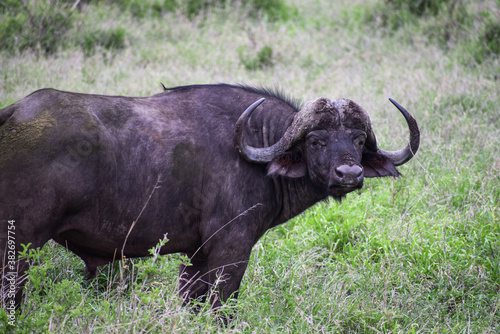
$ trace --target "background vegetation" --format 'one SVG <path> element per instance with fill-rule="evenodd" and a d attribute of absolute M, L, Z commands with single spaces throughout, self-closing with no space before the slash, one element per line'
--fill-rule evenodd
<path fill-rule="evenodd" d="M 500 137 L 499 104 L 500 2 L 496 0 L 431 0 L 410 2 L 397 0 L 254 0 L 247 2 L 225 0 L 104 0 L 68 1 L 1 0 L 0 5 L 0 107 L 7 106 L 35 90 L 46 87 L 89 93 L 144 96 L 161 92 L 160 81 L 167 86 L 223 82 L 278 86 L 299 99 L 348 97 L 358 102 L 370 113 L 381 147 L 391 150 L 405 144 L 407 131 L 402 118 L 386 99 L 391 96 L 410 110 L 421 124 L 422 145 L 416 158 L 400 169 L 404 175 L 401 179 L 369 179 L 361 194 L 351 194 L 341 203 L 320 203 L 292 221 L 267 233 L 255 247 L 242 287 L 239 302 L 223 309 L 238 314 L 228 329 L 221 326 L 205 304 L 197 316 L 182 308 L 176 293 L 177 255 L 139 259 L 102 267 L 97 280 L 84 281 L 82 261 L 53 242 L 30 254 L 37 266 L 32 267 L 21 314 L 17 314 L 16 327 L 8 326 L 4 310 L 0 312 L 0 332 L 33 333 L 205 333 L 209 332 L 292 333 L 500 333 Z"/>

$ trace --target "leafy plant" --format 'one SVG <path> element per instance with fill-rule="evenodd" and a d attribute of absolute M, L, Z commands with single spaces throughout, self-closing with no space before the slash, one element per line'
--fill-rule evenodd
<path fill-rule="evenodd" d="M 474 58 L 478 63 L 482 63 L 486 59 L 492 57 L 496 57 L 500 56 L 500 22 L 491 22 L 486 26 L 485 30 L 479 38 L 479 42 L 474 44 Z"/>
<path fill-rule="evenodd" d="M 82 49 L 87 56 L 94 54 L 98 49 L 109 50 L 113 51 L 118 50 L 125 48 L 126 34 L 126 30 L 121 27 L 111 29 L 107 30 L 99 30 L 89 31 L 84 34 L 82 39 L 81 44 Z"/>
<path fill-rule="evenodd" d="M 273 51 L 271 47 L 266 45 L 259 50 L 255 55 L 251 55 L 246 47 L 242 47 L 238 48 L 238 52 L 240 61 L 247 70 L 252 71 L 259 70 L 267 68 L 272 67 L 274 63 L 273 58 Z"/>
<path fill-rule="evenodd" d="M 298 15 L 298 11 L 296 7 L 282 0 L 249 0 L 248 5 L 251 9 L 250 14 L 256 18 L 260 12 L 270 21 L 287 21 Z"/>
<path fill-rule="evenodd" d="M 250 16 L 255 18 L 261 15 L 268 20 L 273 22 L 276 21 L 287 21 L 298 14 L 296 7 L 288 4 L 282 0 L 252 0 L 244 2 L 244 8 L 247 8 Z M 233 0 L 189 0 L 184 2 L 181 7 L 185 15 L 192 19 L 192 18 L 213 8 L 222 8 L 228 4 L 233 6 L 236 2 Z"/>
<path fill-rule="evenodd" d="M 121 10 L 129 12 L 134 17 L 141 19 L 147 17 L 162 17 L 166 13 L 174 11 L 179 7 L 179 0 L 119 0 L 114 2 L 115 3 L 119 6 Z M 111 5 L 113 2 L 108 0 Z M 98 2 L 98 0 L 94 2 Z"/>
<path fill-rule="evenodd" d="M 64 45 L 64 37 L 73 24 L 72 15 L 72 10 L 67 3 L 61 3 L 55 0 L 41 1 L 29 1 L 7 0 L 0 2 L 0 50 L 4 50 L 10 53 L 22 52 L 27 49 L 44 54 L 50 54 L 54 53 Z"/>
<path fill-rule="evenodd" d="M 445 6 L 454 6 L 457 0 L 418 0 L 414 1 L 400 0 L 386 0 L 386 3 L 390 5 L 393 9 L 398 10 L 405 10 L 416 16 L 437 15 L 441 9 Z"/>

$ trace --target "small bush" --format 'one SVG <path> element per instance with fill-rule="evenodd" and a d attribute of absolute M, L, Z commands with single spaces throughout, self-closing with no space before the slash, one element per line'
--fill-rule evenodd
<path fill-rule="evenodd" d="M 295 7 L 287 5 L 283 0 L 252 0 L 245 2 L 250 16 L 255 18 L 261 15 L 269 21 L 286 21 L 297 15 L 297 10 Z M 184 6 L 182 9 L 185 15 L 191 19 L 199 14 L 216 7 L 224 7 L 228 2 L 231 3 L 231 1 L 223 0 L 189 0 L 184 2 Z"/>
<path fill-rule="evenodd" d="M 5 50 L 11 53 L 21 52 L 27 49 L 29 49 L 46 54 L 51 54 L 57 51 L 63 44 L 65 33 L 72 27 L 73 23 L 71 17 L 72 11 L 71 7 L 53 0 L 41 1 L 26 1 L 9 0 L 0 2 L 0 50 Z"/>
<path fill-rule="evenodd" d="M 416 1 L 394 0 L 386 0 L 384 4 L 378 5 L 372 18 L 379 21 L 383 26 L 388 27 L 392 30 L 398 29 L 409 23 L 412 24 L 423 18 L 436 17 L 442 16 L 441 26 L 448 26 L 454 22 L 463 23 L 466 19 L 467 15 L 462 2 L 451 0 L 422 0 Z M 440 26 L 436 28 L 440 29 Z"/>
<path fill-rule="evenodd" d="M 210 8 L 217 7 L 221 7 L 225 5 L 226 1 L 224 0 L 189 0 L 184 2 L 184 6 L 182 10 L 187 17 L 191 19 L 200 14 L 201 13 L 206 12 Z"/>
<path fill-rule="evenodd" d="M 500 55 L 500 22 L 491 22 L 486 28 L 484 33 L 480 36 L 480 40 L 475 57 L 476 61 L 481 62 L 486 58 Z"/>
<path fill-rule="evenodd" d="M 259 50 L 256 55 L 249 55 L 246 47 L 242 47 L 238 48 L 238 52 L 240 61 L 247 70 L 252 71 L 271 67 L 274 65 L 273 58 L 273 49 L 269 46 L 265 46 Z"/>
<path fill-rule="evenodd" d="M 119 0 L 115 2 L 122 10 L 130 12 L 131 15 L 137 18 L 152 17 L 161 17 L 167 12 L 171 12 L 178 8 L 179 4 L 177 0 Z M 110 3 L 114 3 L 111 0 Z"/>
<path fill-rule="evenodd" d="M 270 21 L 287 21 L 289 20 L 298 14 L 298 12 L 296 8 L 287 4 L 282 0 L 252 0 L 248 2 L 251 8 L 250 15 L 256 16 L 260 13 Z"/>
<path fill-rule="evenodd" d="M 108 30 L 100 30 L 90 31 L 85 33 L 81 42 L 81 47 L 84 52 L 86 56 L 90 56 L 94 54 L 98 49 L 111 50 L 119 50 L 125 48 L 125 42 L 126 30 L 121 27 L 116 28 Z"/>
<path fill-rule="evenodd" d="M 435 44 L 443 49 L 448 50 L 468 39 L 473 32 L 471 32 L 480 20 L 473 14 L 469 10 L 463 1 L 445 0 L 423 0 L 419 1 L 385 0 L 387 1 L 375 5 L 371 11 L 367 11 L 367 7 L 359 6 L 363 11 L 357 10 L 363 15 L 356 15 L 354 20 L 351 13 L 344 14 L 347 22 L 351 17 L 352 25 L 356 27 L 366 24 L 373 27 L 377 30 L 391 35 L 397 31 L 403 32 L 409 40 L 414 40 L 415 36 L 419 38 L 424 37 L 430 43 Z"/>
<path fill-rule="evenodd" d="M 419 0 L 415 1 L 399 0 L 386 0 L 386 3 L 396 10 L 403 10 L 407 11 L 412 14 L 418 16 L 433 15 L 437 15 L 442 7 L 445 5 L 452 5 L 457 1 L 451 0 Z"/>

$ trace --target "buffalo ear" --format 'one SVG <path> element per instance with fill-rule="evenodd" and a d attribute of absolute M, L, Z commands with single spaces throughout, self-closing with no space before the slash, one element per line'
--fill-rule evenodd
<path fill-rule="evenodd" d="M 297 150 L 291 150 L 277 156 L 269 163 L 268 170 L 268 175 L 273 176 L 277 175 L 292 178 L 298 178 L 302 177 L 306 175 L 307 169 L 306 164 L 302 157 L 302 154 Z"/>
<path fill-rule="evenodd" d="M 396 168 L 391 160 L 385 156 L 379 153 L 370 152 L 364 151 L 361 163 L 363 167 L 364 171 L 363 173 L 365 177 L 382 177 L 391 176 L 396 177 L 401 176 L 399 172 Z"/>

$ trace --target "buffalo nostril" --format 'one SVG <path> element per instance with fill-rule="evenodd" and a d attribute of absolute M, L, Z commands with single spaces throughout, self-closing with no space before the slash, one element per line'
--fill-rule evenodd
<path fill-rule="evenodd" d="M 344 175 L 342 171 L 338 168 L 336 168 L 335 171 L 337 176 L 341 179 L 342 179 Z"/>
<path fill-rule="evenodd" d="M 358 182 L 362 177 L 363 169 L 359 166 L 355 165 L 351 166 L 347 165 L 342 165 L 338 167 L 336 167 L 335 171 L 338 177 L 344 182 L 350 183 L 354 183 L 354 181 Z"/>

